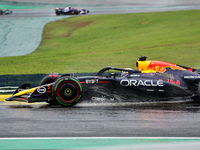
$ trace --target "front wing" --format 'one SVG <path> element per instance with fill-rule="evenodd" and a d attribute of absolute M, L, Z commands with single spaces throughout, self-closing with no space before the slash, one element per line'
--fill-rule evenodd
<path fill-rule="evenodd" d="M 16 90 L 12 96 L 6 99 L 6 101 L 19 101 L 31 103 L 36 102 L 41 102 L 48 101 L 49 95 L 50 93 L 51 95 L 52 84 L 44 85 L 32 88 L 31 88 L 27 86 L 24 87 L 25 84 L 22 85 Z"/>

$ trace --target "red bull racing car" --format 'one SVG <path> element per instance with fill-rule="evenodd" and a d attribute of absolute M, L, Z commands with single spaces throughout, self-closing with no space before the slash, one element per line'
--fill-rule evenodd
<path fill-rule="evenodd" d="M 129 68 L 124 68 L 126 69 L 111 67 L 106 67 L 97 72 L 95 76 L 85 76 L 75 77 L 68 74 L 62 74 L 52 73 L 42 79 L 41 83 L 38 87 L 30 88 L 30 84 L 24 84 L 17 89 L 12 96 L 6 99 L 8 101 L 22 101 L 31 103 L 34 102 L 46 102 L 52 104 L 60 104 L 66 106 L 71 106 L 83 101 L 92 102 L 108 102 L 106 103 L 127 102 L 170 102 L 168 101 L 179 102 L 181 101 L 186 102 L 191 101 L 195 101 L 200 99 L 200 77 L 199 70 L 178 65 L 166 62 L 160 61 L 147 61 L 146 58 L 148 57 L 139 57 L 139 61 L 136 62 L 137 70 L 133 70 Z"/>

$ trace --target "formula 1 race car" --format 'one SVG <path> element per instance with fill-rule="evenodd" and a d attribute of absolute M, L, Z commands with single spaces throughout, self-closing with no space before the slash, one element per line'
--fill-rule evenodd
<path fill-rule="evenodd" d="M 130 68 L 121 69 L 121 68 L 110 67 L 106 67 L 97 72 L 95 76 L 88 76 L 74 77 L 69 74 L 62 74 L 52 73 L 43 78 L 39 86 L 38 87 L 30 88 L 30 84 L 24 84 L 18 88 L 12 96 L 6 99 L 8 101 L 23 101 L 31 103 L 32 102 L 42 102 L 44 101 L 51 104 L 60 104 L 66 106 L 71 106 L 76 104 L 81 101 L 94 102 L 105 102 L 109 103 L 124 102 L 132 102 L 136 103 L 141 102 L 182 102 L 195 101 L 200 99 L 200 77 L 199 70 L 161 61 L 146 61 L 146 57 L 139 57 L 139 61 L 136 62 L 137 71 Z M 112 72 L 108 71 L 112 69 Z"/>
<path fill-rule="evenodd" d="M 89 10 L 83 9 L 79 9 L 68 7 L 64 7 L 66 8 L 56 8 L 55 10 L 55 14 L 58 15 L 72 15 L 85 14 L 89 13 Z"/>
<path fill-rule="evenodd" d="M 0 11 L 0 15 L 6 14 L 4 15 L 12 14 L 14 12 L 8 9 L 5 10 L 1 9 Z"/>

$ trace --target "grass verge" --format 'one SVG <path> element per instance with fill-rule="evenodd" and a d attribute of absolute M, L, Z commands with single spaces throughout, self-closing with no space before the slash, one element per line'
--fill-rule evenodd
<path fill-rule="evenodd" d="M 135 68 L 134 63 L 139 55 L 145 55 L 150 59 L 167 61 L 178 64 L 195 68 L 200 68 L 200 34 L 199 21 L 200 10 L 191 10 L 187 11 L 161 12 L 127 14 L 97 15 L 93 15 L 69 18 L 49 23 L 45 27 L 43 33 L 43 38 L 39 47 L 31 54 L 25 56 L 11 57 L 4 57 L 0 58 L 0 74 L 22 74 L 45 73 L 56 72 L 60 73 L 73 72 L 95 72 L 103 67 L 108 66 L 122 67 L 123 68 L 128 67 Z"/>

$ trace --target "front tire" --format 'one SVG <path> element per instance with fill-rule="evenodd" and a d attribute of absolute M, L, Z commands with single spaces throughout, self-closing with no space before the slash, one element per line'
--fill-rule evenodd
<path fill-rule="evenodd" d="M 78 103 L 82 97 L 82 87 L 79 81 L 76 79 L 72 77 L 62 77 L 57 80 L 53 86 L 53 99 L 59 103 L 60 104 L 64 106 L 72 106 Z"/>

